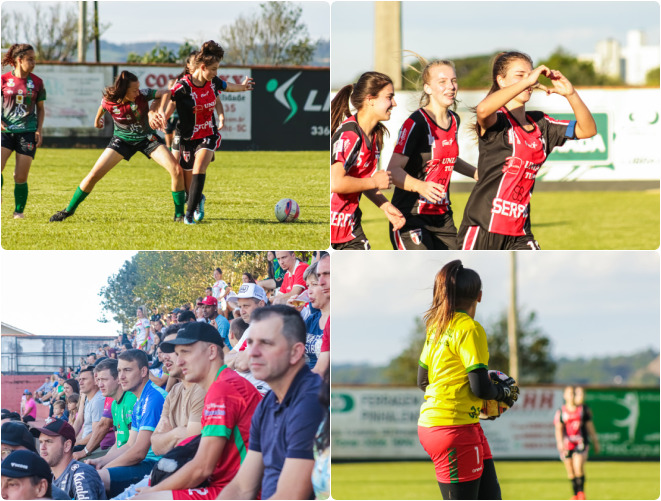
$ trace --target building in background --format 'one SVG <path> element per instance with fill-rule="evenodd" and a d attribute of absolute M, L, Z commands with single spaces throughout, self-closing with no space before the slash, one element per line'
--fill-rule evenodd
<path fill-rule="evenodd" d="M 660 66 L 660 45 L 647 45 L 645 33 L 640 30 L 631 30 L 627 32 L 626 45 L 622 46 L 619 41 L 612 39 L 603 40 L 597 43 L 594 54 L 580 56 L 581 60 L 593 62 L 596 72 L 609 76 L 622 79 L 627 85 L 644 85 L 646 81 L 646 76 L 649 71 Z"/>

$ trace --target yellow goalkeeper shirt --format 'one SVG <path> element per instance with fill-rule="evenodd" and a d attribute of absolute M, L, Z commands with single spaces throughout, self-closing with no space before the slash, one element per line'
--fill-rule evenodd
<path fill-rule="evenodd" d="M 464 425 L 478 422 L 482 401 L 473 394 L 469 386 L 468 372 L 480 368 L 487 368 L 489 358 L 486 333 L 481 325 L 464 312 L 457 311 L 445 332 L 434 342 L 435 330 L 427 331 L 427 338 L 418 364 L 428 371 L 429 384 L 426 389 L 418 425 L 424 427 Z"/>

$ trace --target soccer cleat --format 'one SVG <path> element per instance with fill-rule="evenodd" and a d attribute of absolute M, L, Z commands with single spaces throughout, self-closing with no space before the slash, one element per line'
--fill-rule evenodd
<path fill-rule="evenodd" d="M 175 214 L 174 218 L 174 222 L 176 223 L 180 223 L 184 221 L 184 216 L 176 216 Z"/>
<path fill-rule="evenodd" d="M 25 217 L 24 213 L 20 212 L 14 212 L 13 214 L 13 218 L 16 219 L 25 219 Z"/>
<path fill-rule="evenodd" d="M 203 220 L 205 214 L 204 209 L 206 198 L 204 194 L 202 194 L 202 196 L 197 208 L 194 213 L 194 218 L 196 222 L 199 222 Z"/>
<path fill-rule="evenodd" d="M 196 224 L 196 221 L 192 218 L 188 216 L 184 216 L 184 223 L 188 225 L 191 225 Z"/>
<path fill-rule="evenodd" d="M 73 214 L 72 212 L 68 212 L 66 209 L 57 212 L 48 220 L 51 222 L 55 222 L 62 221 L 67 218 Z"/>
<path fill-rule="evenodd" d="M 583 491 L 579 491 L 576 496 L 577 500 L 584 500 L 586 499 L 585 495 Z"/>

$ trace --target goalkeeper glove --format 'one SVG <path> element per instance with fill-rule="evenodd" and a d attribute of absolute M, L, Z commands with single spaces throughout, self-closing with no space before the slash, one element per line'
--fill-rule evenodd
<path fill-rule="evenodd" d="M 494 373 L 490 373 L 490 378 L 492 382 L 497 388 L 498 394 L 495 399 L 495 400 L 506 403 L 511 408 L 517 400 L 520 392 L 519 388 L 516 384 L 516 382 L 512 377 L 508 377 L 505 381 L 498 378 L 497 374 Z"/>

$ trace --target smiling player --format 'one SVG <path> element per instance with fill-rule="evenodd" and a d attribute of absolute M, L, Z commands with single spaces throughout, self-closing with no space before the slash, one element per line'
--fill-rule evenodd
<path fill-rule="evenodd" d="M 596 124 L 589 110 L 567 78 L 559 71 L 550 69 L 543 65 L 534 69 L 529 55 L 519 52 L 505 52 L 498 55 L 494 61 L 492 73 L 492 86 L 487 96 L 476 106 L 479 153 L 478 166 L 479 179 L 468 200 L 459 233 L 459 239 L 464 250 L 479 249 L 499 249 L 503 250 L 540 249 L 531 230 L 530 201 L 538 170 L 555 147 L 563 145 L 567 139 L 589 138 L 596 134 Z M 566 98 L 576 118 L 572 121 L 556 120 L 539 111 L 526 112 L 525 108 L 534 88 L 542 88 L 547 94 L 556 93 Z M 550 78 L 553 87 L 548 89 L 537 82 L 541 75 Z"/>
<path fill-rule="evenodd" d="M 457 234 L 449 197 L 449 185 L 453 169 L 469 177 L 475 177 L 476 169 L 459 158 L 458 138 L 459 116 L 449 109 L 455 106 L 458 87 L 454 64 L 447 60 L 439 60 L 429 63 L 419 58 L 424 67 L 422 73 L 423 91 L 420 101 L 421 107 L 404 122 L 388 168 L 391 172 L 395 186 L 392 202 L 406 217 L 406 224 L 399 230 L 394 230 L 391 225 L 390 237 L 394 250 L 422 249 L 451 250 L 457 249 Z"/>
<path fill-rule="evenodd" d="M 390 188 L 391 174 L 387 171 L 376 172 L 379 155 L 387 129 L 381 122 L 390 119 L 391 111 L 396 105 L 392 81 L 388 76 L 377 72 L 368 72 L 363 74 L 355 84 L 348 85 L 339 90 L 331 104 L 331 127 L 334 132 L 331 142 L 332 146 L 331 159 L 331 244 L 334 249 L 356 249 L 369 250 L 370 246 L 361 226 L 360 198 L 363 193 L 384 212 L 395 229 L 400 229 L 405 221 L 400 211 L 389 202 L 378 190 Z M 351 116 L 349 101 L 358 112 Z"/>

